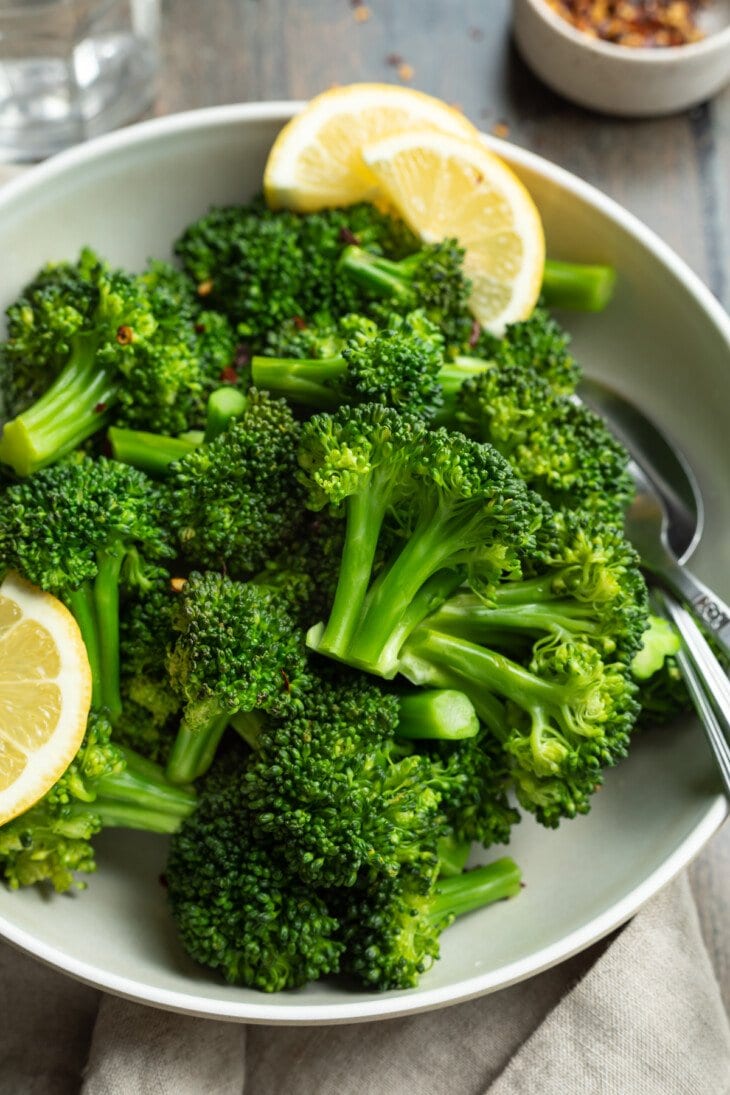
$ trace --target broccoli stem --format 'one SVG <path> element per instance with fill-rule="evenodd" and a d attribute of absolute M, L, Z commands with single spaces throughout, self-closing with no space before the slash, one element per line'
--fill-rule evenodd
<path fill-rule="evenodd" d="M 416 305 L 416 297 L 411 282 L 413 267 L 408 258 L 398 261 L 392 261 L 369 253 L 356 245 L 350 245 L 343 250 L 339 262 L 339 267 L 358 284 L 377 295 L 389 298 L 396 298 L 406 304 Z"/>
<path fill-rule="evenodd" d="M 476 736 L 479 730 L 479 721 L 472 703 L 463 692 L 450 689 L 432 689 L 413 692 L 400 697 L 399 716 L 397 732 L 398 737 L 414 740 L 423 739 L 460 740 Z"/>
<path fill-rule="evenodd" d="M 97 623 L 96 609 L 93 590 L 88 584 L 84 584 L 79 589 L 68 592 L 65 596 L 65 601 L 79 626 L 89 662 L 92 681 L 92 703 L 94 707 L 103 707 L 103 681 Z"/>
<path fill-rule="evenodd" d="M 546 304 L 550 307 L 596 312 L 604 309 L 611 299 L 616 279 L 615 269 L 606 265 L 591 265 L 563 262 L 555 260 L 546 260 L 543 274 L 542 293 Z"/>
<path fill-rule="evenodd" d="M 10 465 L 19 476 L 27 476 L 66 455 L 106 424 L 106 411 L 116 398 L 117 386 L 106 370 L 95 363 L 97 340 L 89 336 L 77 339 L 71 359 L 44 395 L 18 417 L 5 425 L 0 442 L 0 461 Z"/>
<path fill-rule="evenodd" d="M 346 500 L 346 530 L 337 588 L 330 616 L 323 632 L 320 626 L 311 629 L 307 636 L 308 645 L 334 658 L 344 658 L 359 622 L 371 575 L 380 532 L 390 498 L 387 480 L 378 485 L 376 473 L 370 490 L 361 491 Z"/>
<path fill-rule="evenodd" d="M 343 400 L 338 390 L 338 383 L 347 372 L 347 364 L 341 356 L 322 359 L 291 359 L 254 356 L 251 362 L 252 381 L 256 387 L 294 403 L 313 407 L 323 411 L 337 410 Z"/>
<path fill-rule="evenodd" d="M 240 711 L 231 718 L 231 725 L 253 751 L 258 751 L 260 732 L 266 721 L 266 717 L 261 711 L 250 711 L 246 712 Z"/>
<path fill-rule="evenodd" d="M 212 710 L 205 719 L 200 717 L 200 708 L 194 704 L 184 715 L 171 750 L 166 770 L 166 776 L 174 784 L 188 784 L 205 774 L 213 760 L 220 740 L 231 718 L 231 712 L 221 713 L 217 706 L 211 705 Z"/>
<path fill-rule="evenodd" d="M 461 875 L 465 868 L 472 846 L 470 841 L 460 841 L 452 834 L 440 838 L 437 844 L 437 854 L 439 865 L 439 878 L 444 879 Z"/>
<path fill-rule="evenodd" d="M 399 667 L 401 674 L 413 683 L 425 687 L 465 691 L 465 682 L 453 671 L 426 659 L 422 660 L 418 654 L 417 633 L 414 633 L 414 642 L 409 642 L 400 654 Z M 485 690 L 472 689 L 469 696 L 479 719 L 488 729 L 498 736 L 503 733 L 505 725 L 505 711 L 503 703 L 493 694 Z"/>
<path fill-rule="evenodd" d="M 378 576 L 367 595 L 358 627 L 346 655 L 350 664 L 385 677 L 392 677 L 397 671 L 397 646 L 403 645 L 403 622 L 412 618 L 411 606 L 433 576 L 445 567 L 463 543 L 464 529 L 462 519 L 453 526 L 451 509 L 445 504 L 434 511 L 424 511 L 413 533 L 392 563 Z M 396 634 L 399 642 L 393 642 Z"/>
<path fill-rule="evenodd" d="M 435 630 L 464 638 L 474 642 L 489 642 L 501 648 L 502 638 L 512 632 L 535 634 L 561 633 L 590 635 L 598 633 L 599 628 L 590 605 L 574 601 L 551 600 L 549 596 L 543 603 L 538 598 L 541 586 L 547 588 L 547 582 L 543 579 L 521 583 L 508 584 L 496 591 L 493 596 L 494 607 L 472 593 L 461 594 L 441 604 L 431 616 L 429 623 Z M 530 599 L 531 594 L 536 594 L 535 600 Z"/>
<path fill-rule="evenodd" d="M 431 921 L 438 925 L 444 921 L 448 923 L 458 916 L 503 899 L 515 896 L 520 892 L 522 884 L 521 870 L 511 858 L 504 857 L 486 866 L 476 868 L 456 876 L 440 879 L 437 883 L 429 914 Z"/>
<path fill-rule="evenodd" d="M 119 719 L 122 709 L 120 690 L 119 617 L 119 582 L 124 553 L 120 544 L 116 549 L 97 553 L 98 572 L 94 584 L 94 598 L 96 614 L 101 680 L 102 705 L 108 709 L 109 719 L 113 723 Z"/>
<path fill-rule="evenodd" d="M 115 427 L 111 427 L 107 433 L 114 459 L 137 468 L 153 476 L 165 476 L 171 464 L 182 458 L 195 449 L 197 445 L 194 441 L 147 432 Z"/>
<path fill-rule="evenodd" d="M 225 431 L 231 420 L 240 417 L 244 412 L 247 406 L 247 399 L 244 393 L 230 385 L 213 390 L 208 399 L 206 410 L 206 424 L 204 439 L 206 443 L 212 441 Z"/>
<path fill-rule="evenodd" d="M 446 406 L 440 410 L 439 415 L 447 414 L 447 408 L 454 409 L 456 397 L 464 382 L 468 379 L 478 376 L 493 367 L 493 362 L 487 359 L 465 355 L 457 355 L 453 358 L 445 360 L 438 373 L 438 379 L 441 386 Z"/>

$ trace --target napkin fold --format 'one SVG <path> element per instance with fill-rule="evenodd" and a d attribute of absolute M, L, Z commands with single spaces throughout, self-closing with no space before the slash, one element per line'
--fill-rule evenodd
<path fill-rule="evenodd" d="M 610 1095 L 730 1095 L 730 1024 L 700 931 L 694 900 L 685 874 L 652 900 L 617 934 L 559 966 L 503 991 L 435 1012 L 367 1024 L 291 1028 L 230 1024 L 167 1013 L 99 993 L 0 946 L 0 977 L 4 1013 L 0 1031 L 0 1093 L 10 1095 L 274 1095 Z"/>

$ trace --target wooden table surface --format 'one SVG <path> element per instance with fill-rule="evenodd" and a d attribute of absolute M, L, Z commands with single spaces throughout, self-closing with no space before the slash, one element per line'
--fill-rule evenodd
<path fill-rule="evenodd" d="M 237 101 L 307 98 L 331 85 L 363 80 L 405 83 L 459 105 L 475 124 L 541 154 L 594 184 L 636 214 L 679 253 L 725 305 L 730 309 L 730 87 L 712 102 L 668 119 L 633 121 L 602 117 L 575 107 L 548 90 L 524 67 L 510 38 L 510 0 L 264 0 L 168 0 L 163 5 L 163 58 L 160 91 L 154 112 L 158 114 Z M 715 837 L 690 869 L 705 938 L 730 1007 L 730 825 Z"/>

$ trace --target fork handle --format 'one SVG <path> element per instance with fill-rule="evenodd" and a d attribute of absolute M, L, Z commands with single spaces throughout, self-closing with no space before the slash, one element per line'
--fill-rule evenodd
<path fill-rule="evenodd" d="M 730 660 L 730 607 L 713 591 L 692 574 L 686 567 L 668 562 L 661 570 L 659 575 L 710 635 L 717 646 Z"/>

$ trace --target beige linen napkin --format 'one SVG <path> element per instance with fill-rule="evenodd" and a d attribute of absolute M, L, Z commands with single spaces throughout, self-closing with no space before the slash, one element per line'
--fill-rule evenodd
<path fill-rule="evenodd" d="M 0 1026 L 0 1094 L 7 1095 L 310 1095 L 730 1095 L 730 1026 L 699 928 L 696 909 L 685 875 L 652 900 L 614 939 L 530 980 L 480 999 L 422 1015 L 368 1024 L 307 1028 L 248 1027 L 166 1013 L 97 993 L 39 965 L 0 946 L 3 1016 Z"/>

